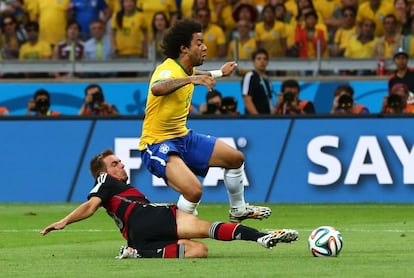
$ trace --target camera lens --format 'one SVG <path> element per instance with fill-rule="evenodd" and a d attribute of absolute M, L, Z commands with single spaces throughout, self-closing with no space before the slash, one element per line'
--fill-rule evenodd
<path fill-rule="evenodd" d="M 48 99 L 40 99 L 36 100 L 36 109 L 39 110 L 47 110 L 49 108 L 50 104 Z"/>
<path fill-rule="evenodd" d="M 213 102 L 215 103 L 207 103 L 207 109 L 206 113 L 209 114 L 213 114 L 217 111 L 218 111 L 220 107 L 218 106 L 220 106 L 219 103 Z"/>
<path fill-rule="evenodd" d="M 344 109 L 348 109 L 352 107 L 353 105 L 353 98 L 350 96 L 346 94 L 345 94 L 341 96 L 340 96 L 338 100 L 338 104 L 340 108 Z"/>
<path fill-rule="evenodd" d="M 286 102 L 293 102 L 295 98 L 295 93 L 294 93 L 290 91 L 286 91 L 285 93 L 284 91 L 283 97 L 283 101 Z"/>
<path fill-rule="evenodd" d="M 401 96 L 396 94 L 393 94 L 388 97 L 388 107 L 393 108 L 401 108 L 402 106 L 402 100 Z"/>

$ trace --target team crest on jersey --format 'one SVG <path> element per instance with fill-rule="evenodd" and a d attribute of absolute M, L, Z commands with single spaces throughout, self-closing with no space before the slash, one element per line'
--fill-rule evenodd
<path fill-rule="evenodd" d="M 171 71 L 169 70 L 163 70 L 157 75 L 161 78 L 169 78 L 171 74 Z"/>
<path fill-rule="evenodd" d="M 169 146 L 165 144 L 161 144 L 159 148 L 159 151 L 164 154 L 167 154 L 169 151 Z"/>

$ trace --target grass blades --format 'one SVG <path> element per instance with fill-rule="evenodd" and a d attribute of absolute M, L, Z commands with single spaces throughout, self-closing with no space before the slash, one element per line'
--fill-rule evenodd
<path fill-rule="evenodd" d="M 242 223 L 264 231 L 279 228 L 291 228 L 299 231 L 299 241 L 292 244 L 280 244 L 270 251 L 253 242 L 234 241 L 230 242 L 221 242 L 208 239 L 203 240 L 209 247 L 209 259 L 138 259 L 114 260 L 120 246 L 126 244 L 116 226 L 103 209 L 87 220 L 69 225 L 65 230 L 52 232 L 43 238 L 39 233 L 44 227 L 68 214 L 77 204 L 0 204 L 0 277 L 146 277 L 277 277 L 281 275 L 287 277 L 414 277 L 414 226 L 413 205 L 407 204 L 276 204 L 270 204 L 274 214 L 268 219 L 262 221 L 248 220 Z M 307 247 L 307 239 L 311 231 L 322 224 L 336 227 L 343 234 L 344 246 L 340 255 L 335 258 L 313 258 Z M 215 221 L 228 221 L 227 204 L 202 204 L 199 208 L 199 215 L 204 219 Z"/>

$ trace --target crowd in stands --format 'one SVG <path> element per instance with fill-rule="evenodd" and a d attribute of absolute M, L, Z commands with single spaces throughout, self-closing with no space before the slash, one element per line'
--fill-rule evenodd
<path fill-rule="evenodd" d="M 399 47 L 403 47 L 410 55 L 414 54 L 414 7 L 412 0 L 162 0 L 62 0 L 58 1 L 42 0 L 2 0 L 0 7 L 1 23 L 0 44 L 2 60 L 37 60 L 41 59 L 68 60 L 104 60 L 122 58 L 148 58 L 150 45 L 155 45 L 157 59 L 163 59 L 161 44 L 166 30 L 177 20 L 183 18 L 192 18 L 200 21 L 203 27 L 204 41 L 208 48 L 208 59 L 250 59 L 254 49 L 263 48 L 268 51 L 270 59 L 281 57 L 315 58 L 320 53 L 321 57 L 373 58 L 384 59 L 390 58 Z M 365 72 L 351 69 L 340 74 L 367 75 L 376 72 Z M 61 73 L 46 73 L 47 77 L 66 78 L 69 74 Z M 37 77 L 30 74 L 21 73 L 9 75 L 13 77 Z M 85 76 L 101 77 L 116 76 L 116 73 L 101 75 L 97 73 Z M 278 72 L 274 75 L 285 75 L 287 72 Z"/>
<path fill-rule="evenodd" d="M 300 105 L 298 86 L 292 103 L 282 99 L 288 97 L 281 91 L 274 107 L 266 107 L 273 95 L 265 90 L 261 96 L 250 92 L 248 87 L 274 76 L 286 76 L 286 71 L 269 72 L 265 68 L 271 59 L 286 57 L 296 57 L 300 59 L 312 59 L 319 56 L 329 57 L 392 59 L 398 69 L 391 73 L 396 84 L 404 83 L 406 87 L 389 85 L 390 94 L 405 96 L 414 90 L 410 82 L 412 71 L 407 68 L 409 57 L 414 54 L 414 0 L 62 0 L 58 1 L 42 0 L 0 0 L 0 60 L 49 60 L 86 61 L 137 58 L 148 58 L 151 45 L 155 47 L 155 58 L 163 60 L 162 41 L 167 29 L 178 20 L 184 18 L 192 18 L 200 22 L 203 27 L 204 42 L 208 48 L 206 60 L 223 59 L 252 60 L 254 64 L 257 51 L 262 54 L 265 65 L 262 73 L 253 64 L 253 71 L 238 71 L 244 82 L 242 94 L 248 114 L 260 113 L 260 107 L 252 104 L 263 96 L 265 110 L 272 114 L 311 114 L 317 112 L 313 109 L 306 109 Z M 335 91 L 335 98 L 332 108 L 332 114 L 368 114 L 368 109 L 360 106 L 352 99 L 354 90 L 345 86 Z M 198 113 L 205 114 L 240 114 L 232 108 L 238 105 L 216 92 L 206 96 L 206 103 Z M 49 77 L 59 79 L 73 77 L 73 73 L 58 72 L 1 74 L 3 78 L 38 77 Z M 93 111 L 89 92 L 81 114 L 117 115 L 116 107 L 108 106 L 104 101 L 100 112 Z M 137 76 L 137 73 L 114 72 L 108 73 L 74 73 L 78 77 L 112 77 Z M 43 92 L 29 103 L 27 115 L 42 111 L 36 105 L 36 98 L 46 99 L 50 107 L 50 97 Z M 375 71 L 349 69 L 339 73 L 343 75 L 375 75 Z M 388 96 L 384 101 L 383 112 L 395 111 L 388 106 Z M 0 114 L 8 115 L 9 111 L 2 107 Z M 43 113 L 51 113 L 45 105 Z M 224 101 L 225 108 L 216 105 Z M 255 80 L 254 70 L 260 73 Z M 101 90 L 98 86 L 89 90 Z M 404 96 L 402 107 L 407 102 Z"/>

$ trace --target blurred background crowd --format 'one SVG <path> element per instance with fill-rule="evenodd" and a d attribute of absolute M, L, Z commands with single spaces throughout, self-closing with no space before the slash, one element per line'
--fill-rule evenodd
<path fill-rule="evenodd" d="M 155 0 L 0 0 L 1 29 L 0 38 L 1 57 L 2 61 L 13 60 L 32 60 L 46 59 L 61 60 L 101 60 L 137 58 L 148 58 L 152 46 L 157 60 L 161 60 L 163 56 L 161 45 L 166 30 L 177 20 L 183 18 L 192 18 L 198 20 L 203 26 L 204 40 L 208 48 L 208 60 L 230 59 L 243 60 L 251 60 L 254 49 L 263 48 L 267 50 L 270 59 L 286 57 L 297 57 L 303 59 L 313 59 L 317 57 L 343 57 L 357 59 L 369 58 L 388 59 L 401 47 L 411 56 L 414 52 L 413 34 L 414 30 L 414 6 L 411 0 Z M 64 78 L 69 77 L 67 73 L 55 72 L 53 73 L 3 73 L 3 77 L 43 77 Z M 98 77 L 127 76 L 131 73 L 99 73 L 88 73 L 86 77 Z M 339 74 L 346 75 L 371 75 L 377 72 L 366 72 L 350 69 Z M 276 71 L 271 76 L 286 76 L 286 71 Z"/>

